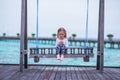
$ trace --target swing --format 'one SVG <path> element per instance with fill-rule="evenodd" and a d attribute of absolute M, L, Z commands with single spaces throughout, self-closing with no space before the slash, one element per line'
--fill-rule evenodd
<path fill-rule="evenodd" d="M 84 47 L 68 47 L 66 50 L 64 57 L 67 58 L 77 58 L 75 57 L 79 58 L 82 57 L 84 61 L 85 62 L 89 62 L 89 58 L 94 56 L 93 52 L 93 48 L 92 47 L 88 47 L 88 12 L 89 0 L 87 0 L 87 12 L 86 17 L 87 15 L 86 20 L 86 41 L 85 39 L 86 43 L 86 46 Z M 36 48 L 30 48 L 30 58 L 34 58 L 34 62 L 39 62 L 39 58 L 55 58 L 56 56 L 56 48 L 54 47 L 49 47 L 45 48 L 47 47 L 43 48 L 38 48 L 38 0 L 37 1 L 37 9 L 36 24 Z"/>

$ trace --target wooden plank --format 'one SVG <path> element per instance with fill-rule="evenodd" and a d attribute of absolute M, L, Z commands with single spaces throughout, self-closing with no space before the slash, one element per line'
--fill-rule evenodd
<path fill-rule="evenodd" d="M 53 71 L 51 67 L 47 66 L 46 66 L 45 70 L 42 72 L 38 79 L 39 80 L 49 80 L 49 78 L 52 72 L 50 71 Z"/>
<path fill-rule="evenodd" d="M 14 75 L 16 75 L 17 72 L 19 72 L 17 71 L 18 69 L 17 67 L 16 69 L 15 68 L 11 71 L 9 73 L 5 74 L 7 76 L 3 78 L 3 80 L 11 80 L 11 77 L 13 77 Z M 14 70 L 15 69 L 15 70 Z"/>
<path fill-rule="evenodd" d="M 44 76 L 45 76 L 47 70 L 49 70 L 49 67 L 45 66 L 47 67 L 43 70 L 45 71 L 42 71 L 42 72 L 39 76 L 38 80 L 44 80 Z M 47 76 L 48 76 L 48 75 L 47 74 Z"/>
<path fill-rule="evenodd" d="M 17 76 L 14 80 L 20 79 L 23 80 L 29 80 L 29 74 L 31 74 L 32 73 L 30 69 L 28 70 L 24 70 L 24 72 L 19 74 L 19 76 Z M 30 66 L 30 68 L 31 68 L 31 67 Z"/>
<path fill-rule="evenodd" d="M 60 80 L 61 78 L 61 67 L 58 67 L 57 74 L 56 72 L 55 80 Z"/>
<path fill-rule="evenodd" d="M 39 76 L 40 77 L 42 72 L 44 72 L 44 71 L 46 67 L 47 66 L 42 66 L 38 67 L 37 71 L 38 70 L 33 76 L 31 79 L 32 80 L 39 80 Z"/>
<path fill-rule="evenodd" d="M 4 66 L 2 65 L 0 65 L 0 68 Z"/>
<path fill-rule="evenodd" d="M 11 80 L 37 80 L 37 79 L 40 74 L 40 73 L 44 67 L 45 66 L 39 66 L 41 67 L 36 66 L 32 67 L 34 66 L 30 66 L 29 69 L 25 70 L 24 71 L 23 73 L 19 72 L 17 72 L 17 74 L 15 76 L 11 77 Z"/>
<path fill-rule="evenodd" d="M 104 70 L 105 75 L 107 76 L 112 80 L 117 80 L 116 77 L 115 77 L 108 72 L 107 72 Z"/>
<path fill-rule="evenodd" d="M 89 79 L 83 68 L 84 67 L 78 67 L 79 70 L 82 75 L 83 80 L 89 80 Z"/>
<path fill-rule="evenodd" d="M 92 76 L 93 72 L 89 73 L 89 69 L 88 71 L 87 68 L 83 67 L 84 71 L 87 76 L 89 80 L 95 80 L 94 76 L 93 75 Z"/>
<path fill-rule="evenodd" d="M 70 67 L 67 67 L 67 72 L 66 77 L 67 75 L 67 80 L 72 80 L 70 69 Z"/>
<path fill-rule="evenodd" d="M 49 80 L 55 80 L 55 76 L 57 72 L 58 68 L 58 67 L 55 66 L 53 69 L 53 72 L 52 72 L 50 77 Z"/>
<path fill-rule="evenodd" d="M 75 69 L 74 68 L 76 67 L 70 67 L 70 69 L 72 80 L 79 80 L 77 77 L 76 72 L 75 74 Z"/>
<path fill-rule="evenodd" d="M 79 80 L 83 80 L 82 74 L 80 72 L 78 68 L 79 67 L 74 68 L 75 71 L 78 79 Z"/>
<path fill-rule="evenodd" d="M 83 49 L 84 51 L 85 47 L 68 47 L 67 50 L 69 49 L 73 50 L 74 49 Z M 42 47 L 40 48 L 37 49 L 55 49 L 56 51 L 56 47 Z M 32 48 L 29 49 L 35 50 L 37 48 L 34 47 Z M 88 47 L 88 49 L 94 49 L 92 47 Z"/>
<path fill-rule="evenodd" d="M 56 54 L 44 54 L 46 55 L 42 54 L 34 55 L 36 54 L 30 54 L 30 58 L 34 58 L 34 56 L 38 56 L 40 58 L 55 58 L 56 56 Z M 79 58 L 86 56 L 84 55 L 72 54 L 67 54 L 63 56 L 66 58 L 72 58 L 70 57 Z"/>
<path fill-rule="evenodd" d="M 66 67 L 60 67 L 62 68 L 61 71 L 61 80 L 66 80 L 67 79 L 66 76 Z"/>
<path fill-rule="evenodd" d="M 115 80 L 119 80 L 120 78 L 120 74 L 115 72 L 116 71 L 114 71 L 110 69 L 105 69 L 105 72 L 109 74 L 109 76 L 112 76 L 112 79 Z"/>
<path fill-rule="evenodd" d="M 95 73 L 95 75 L 98 79 L 99 80 L 106 80 L 106 79 L 103 75 L 103 74 L 98 71 L 93 72 Z"/>
<path fill-rule="evenodd" d="M 120 78 L 120 73 L 116 72 L 120 69 L 113 71 L 115 69 L 109 68 L 110 69 L 106 68 L 104 71 L 105 76 L 106 78 L 110 78 L 112 80 L 119 80 Z M 106 77 L 107 76 L 109 77 Z"/>
<path fill-rule="evenodd" d="M 88 68 L 91 70 L 89 74 L 93 73 L 93 75 L 95 79 L 93 80 L 105 80 L 103 76 L 96 70 L 94 69 L 96 68 Z"/>
<path fill-rule="evenodd" d="M 36 73 L 40 70 L 41 70 L 42 67 L 36 66 L 30 66 L 29 69 L 25 69 L 23 74 L 21 75 L 22 80 L 23 78 L 22 77 L 24 77 L 25 80 L 31 80 L 35 77 L 32 76 L 36 75 Z"/>
<path fill-rule="evenodd" d="M 104 70 L 102 73 L 100 72 L 102 76 L 102 78 L 103 76 L 105 80 L 109 80 L 108 79 L 112 80 L 111 77 L 108 76 L 105 72 Z"/>
<path fill-rule="evenodd" d="M 10 68 L 9 69 L 7 65 L 5 66 L 4 66 L 0 69 L 0 80 L 1 80 L 1 78 L 5 76 L 5 72 L 6 73 L 10 72 L 8 71 L 12 69 L 11 68 L 9 65 Z"/>
<path fill-rule="evenodd" d="M 10 79 L 7 80 L 20 80 L 20 76 L 22 73 L 18 71 L 16 71 L 15 75 L 11 76 Z"/>
<path fill-rule="evenodd" d="M 85 71 L 90 78 L 91 77 L 92 80 L 101 80 L 95 76 L 98 76 L 93 74 L 96 74 L 94 72 L 97 70 L 95 68 L 91 68 L 85 67 Z M 97 75 L 97 72 L 96 73 Z M 90 73 L 90 76 L 89 75 Z"/>
<path fill-rule="evenodd" d="M 49 68 L 46 72 L 43 80 L 49 80 L 50 77 L 53 71 L 53 67 L 49 67 Z"/>
<path fill-rule="evenodd" d="M 9 69 L 8 66 L 1 66 L 0 70 L 0 74 L 1 74 L 6 70 Z M 1 76 L 2 75 L 0 75 L 0 76 Z"/>
<path fill-rule="evenodd" d="M 0 80 L 4 80 L 5 78 L 5 80 L 10 78 L 13 74 L 17 72 L 16 70 L 19 69 L 15 66 L 10 66 L 6 65 L 5 68 L 2 69 L 4 70 L 0 75 Z M 6 69 L 7 68 L 9 69 Z M 15 71 L 15 72 L 14 73 L 14 71 Z"/>
<path fill-rule="evenodd" d="M 30 74 L 32 73 L 28 73 L 25 69 L 24 73 L 20 72 L 16 70 L 16 73 L 7 80 L 21 80 L 19 79 L 23 80 L 27 78 L 26 77 L 28 78 L 30 77 L 26 75 Z M 32 67 L 30 66 L 28 70 L 29 72 L 30 70 L 29 69 Z M 23 77 L 24 75 L 24 79 Z M 32 72 L 33 72 L 33 71 L 32 70 Z M 27 80 L 28 80 L 29 79 L 27 79 Z"/>
<path fill-rule="evenodd" d="M 119 74 L 120 74 L 120 68 L 115 69 L 117 68 L 110 68 L 110 70 L 111 70 Z M 108 69 L 109 69 L 109 68 L 108 67 Z"/>

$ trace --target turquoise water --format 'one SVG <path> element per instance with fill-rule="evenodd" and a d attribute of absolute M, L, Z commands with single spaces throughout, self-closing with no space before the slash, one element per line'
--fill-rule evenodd
<path fill-rule="evenodd" d="M 15 40 L 0 40 L 0 63 L 15 64 L 19 64 L 20 50 L 19 52 L 20 46 L 20 42 Z M 83 62 L 83 59 L 81 58 L 65 58 L 64 61 L 55 60 L 57 59 L 55 58 L 41 58 L 39 63 L 34 63 L 34 62 L 33 58 L 29 58 L 29 55 L 28 58 L 29 59 L 28 62 L 30 64 L 54 64 L 58 65 L 56 64 L 63 65 L 86 65 L 95 66 L 96 64 L 96 59 L 97 49 L 95 46 L 94 51 L 94 58 L 92 58 L 91 57 L 90 62 Z M 120 67 L 120 49 L 113 49 L 109 48 L 109 44 L 108 46 L 107 44 L 108 48 L 105 48 L 104 51 L 104 65 L 107 66 L 116 66 Z M 51 47 L 55 45 L 53 44 L 48 44 L 50 45 L 44 44 L 40 44 L 39 42 L 39 47 Z M 31 43 L 29 40 L 28 45 L 28 47 L 35 47 L 35 42 L 32 41 Z M 29 48 L 28 50 L 28 55 L 29 53 Z"/>

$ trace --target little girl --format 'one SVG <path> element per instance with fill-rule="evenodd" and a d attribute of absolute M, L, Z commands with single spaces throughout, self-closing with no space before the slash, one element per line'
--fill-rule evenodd
<path fill-rule="evenodd" d="M 57 33 L 56 46 L 57 59 L 59 60 L 63 60 L 64 58 L 65 51 L 68 46 L 68 41 L 66 37 L 66 30 L 63 28 L 59 28 Z"/>

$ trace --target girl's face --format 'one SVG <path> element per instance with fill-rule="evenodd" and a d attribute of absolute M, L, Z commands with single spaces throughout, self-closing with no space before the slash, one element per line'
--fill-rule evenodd
<path fill-rule="evenodd" d="M 58 36 L 60 39 L 64 39 L 65 38 L 65 34 L 64 31 L 61 30 L 58 34 Z"/>

